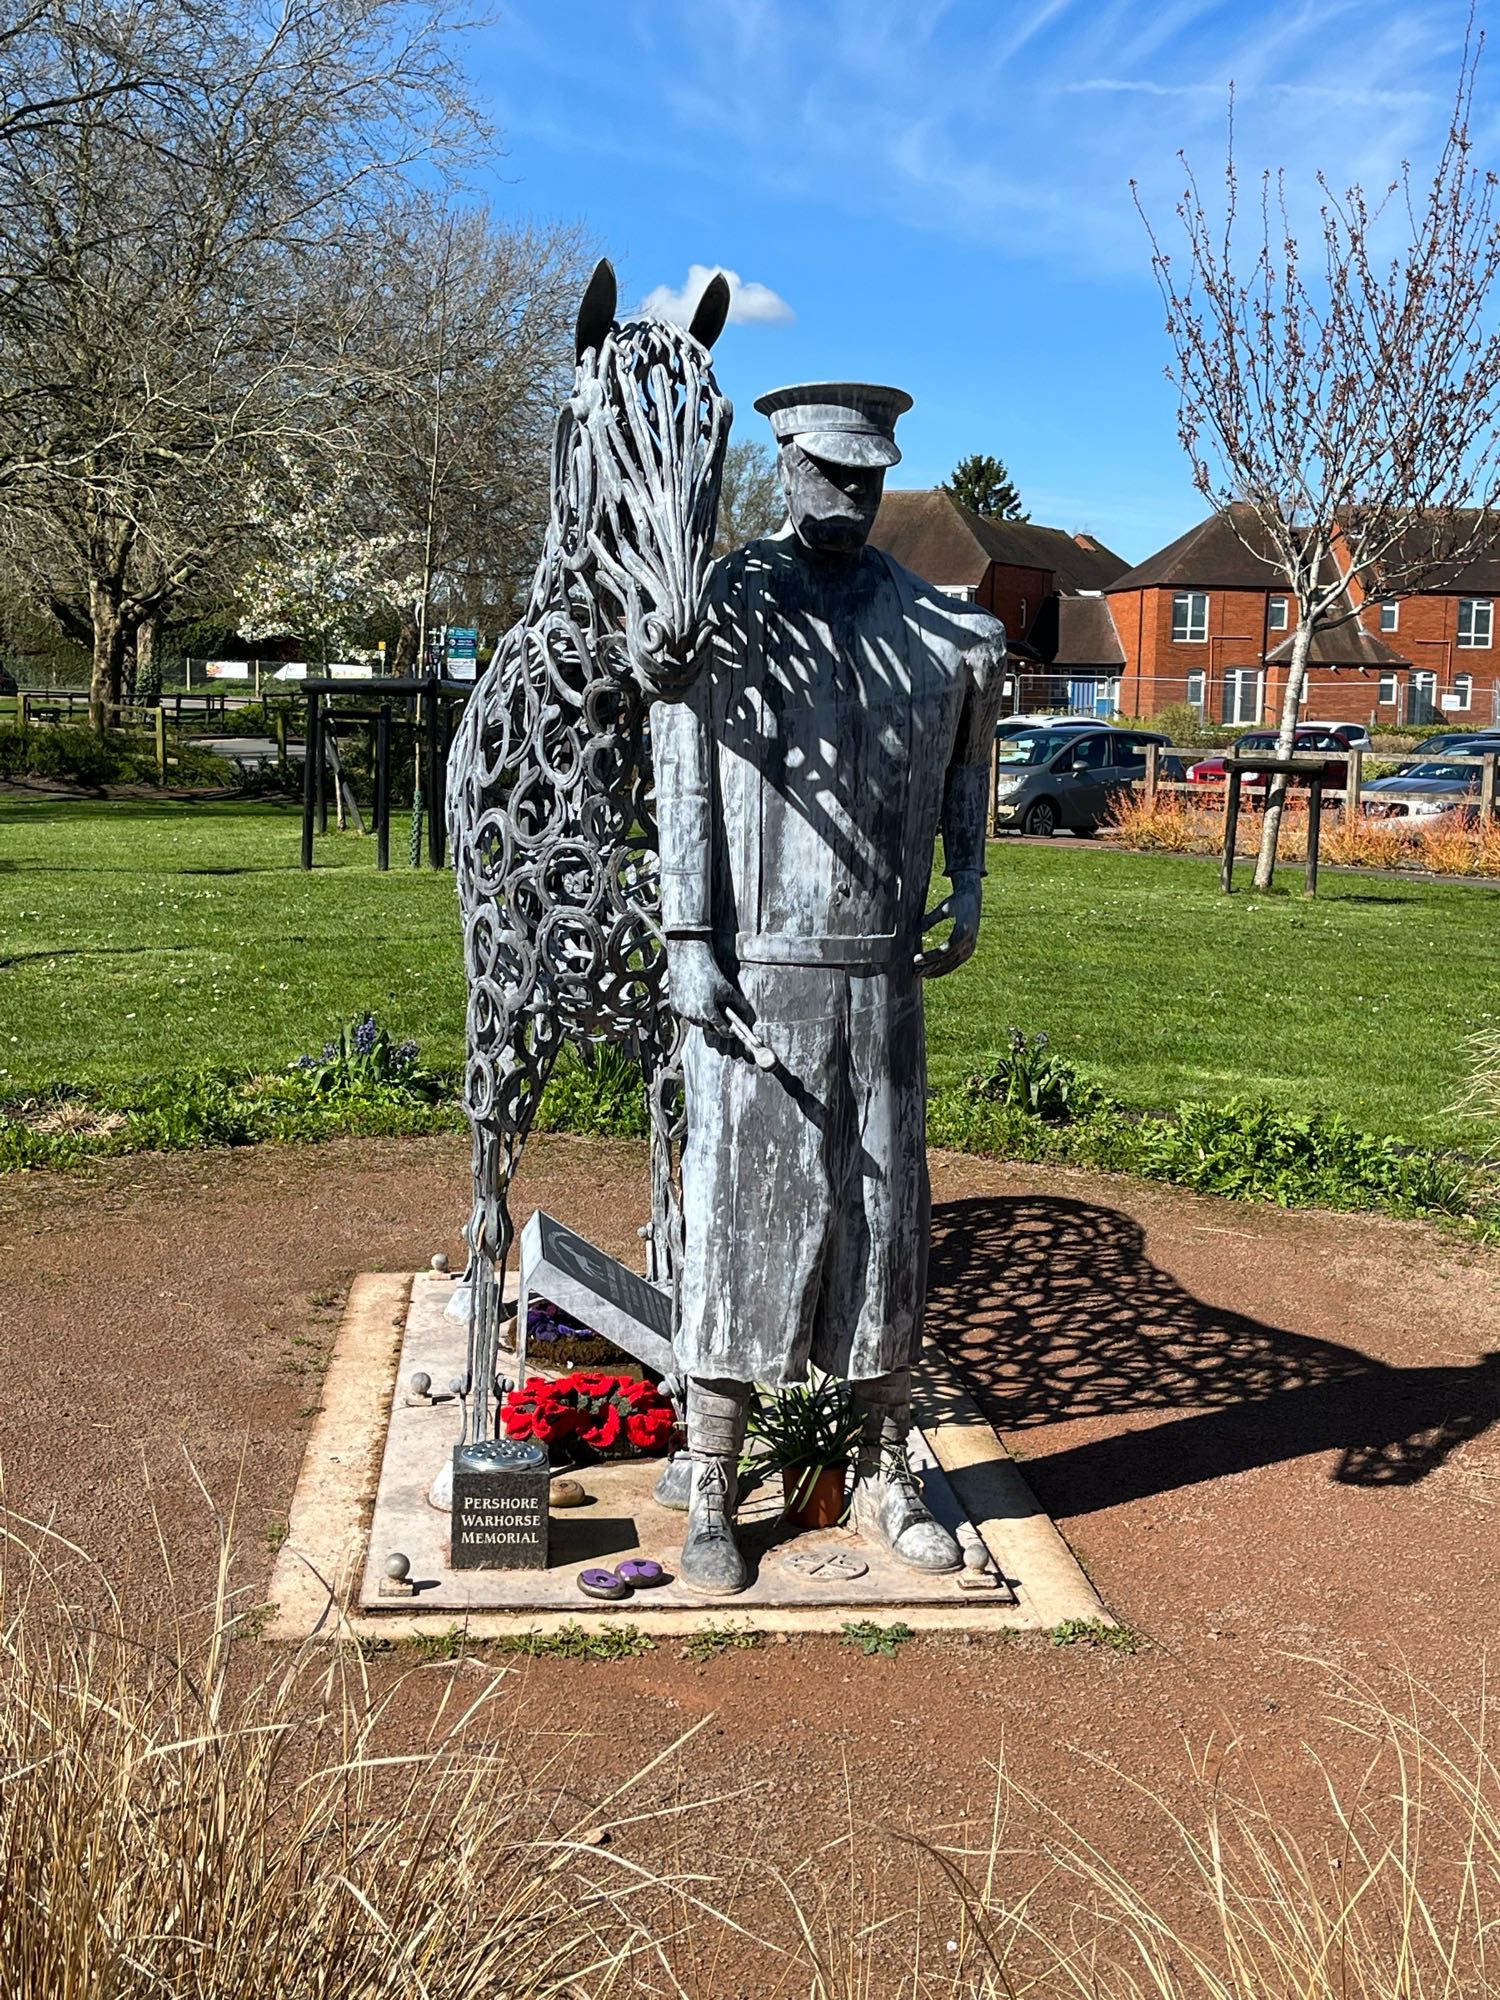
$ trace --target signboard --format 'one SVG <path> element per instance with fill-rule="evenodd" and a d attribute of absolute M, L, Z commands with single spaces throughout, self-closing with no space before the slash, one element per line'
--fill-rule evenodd
<path fill-rule="evenodd" d="M 1439 699 L 1439 706 L 1446 711 L 1460 711 L 1464 705 L 1460 696 L 1455 693 L 1443 693 Z"/>
<path fill-rule="evenodd" d="M 289 661 L 279 667 L 273 677 L 276 681 L 300 681 L 310 676 L 340 679 L 366 679 L 372 676 L 372 668 L 369 663 L 356 661 L 334 662 L 315 667 L 304 661 Z"/>
<path fill-rule="evenodd" d="M 454 1449 L 450 1552 L 451 1566 L 456 1569 L 541 1569 L 547 1565 L 550 1474 L 547 1450 L 531 1441 L 492 1440 Z"/>
<path fill-rule="evenodd" d="M 449 626 L 445 630 L 445 653 L 446 671 L 449 678 L 471 681 L 477 677 L 478 628 Z"/>
<path fill-rule="evenodd" d="M 253 678 L 251 663 L 244 661 L 210 660 L 205 663 L 206 677 L 213 679 L 248 681 Z"/>
<path fill-rule="evenodd" d="M 677 1372 L 672 1345 L 672 1305 L 668 1294 L 539 1210 L 534 1212 L 522 1234 L 520 1281 L 522 1311 L 536 1293 L 657 1372 L 668 1375 Z"/>

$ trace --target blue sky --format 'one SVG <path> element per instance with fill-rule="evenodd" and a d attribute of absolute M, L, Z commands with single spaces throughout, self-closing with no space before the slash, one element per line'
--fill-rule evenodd
<path fill-rule="evenodd" d="M 731 268 L 748 287 L 717 350 L 719 380 L 736 403 L 736 436 L 768 437 L 753 398 L 776 384 L 838 375 L 900 384 L 917 399 L 899 431 L 905 457 L 891 484 L 932 486 L 969 450 L 994 451 L 1007 463 L 1035 520 L 1090 532 L 1137 561 L 1201 515 L 1176 437 L 1161 308 L 1128 182 L 1135 177 L 1151 217 L 1170 231 L 1183 148 L 1206 181 L 1221 172 L 1231 78 L 1241 167 L 1284 166 L 1303 216 L 1315 216 L 1315 170 L 1380 189 L 1404 157 L 1427 163 L 1446 125 L 1466 15 L 1462 0 L 1254 5 L 1241 0 L 611 0 L 504 0 L 497 19 L 472 35 L 468 60 L 505 145 L 483 187 L 502 213 L 577 220 L 615 261 L 628 303 L 685 289 L 694 265 Z M 1489 58 L 1479 156 L 1496 157 L 1499 50 Z"/>

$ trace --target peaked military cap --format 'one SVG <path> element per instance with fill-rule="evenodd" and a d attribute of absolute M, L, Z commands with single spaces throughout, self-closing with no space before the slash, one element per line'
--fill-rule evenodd
<path fill-rule="evenodd" d="M 893 438 L 897 418 L 912 407 L 912 396 L 894 387 L 844 382 L 827 382 L 791 386 L 774 390 L 755 400 L 754 409 L 768 417 L 778 443 L 794 441 L 813 457 L 847 466 L 890 467 L 899 462 L 902 455 Z"/>

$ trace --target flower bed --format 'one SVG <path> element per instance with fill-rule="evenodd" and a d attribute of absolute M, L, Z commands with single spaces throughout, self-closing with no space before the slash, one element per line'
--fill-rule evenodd
<path fill-rule="evenodd" d="M 1500 877 L 1500 821 L 1481 827 L 1454 813 L 1428 820 L 1382 819 L 1362 814 L 1351 821 L 1339 810 L 1324 815 L 1319 857 L 1328 864 L 1416 870 L 1440 874 Z M 1122 845 L 1137 851 L 1216 855 L 1223 851 L 1223 797 L 1204 802 L 1163 790 L 1153 800 L 1132 791 L 1114 801 L 1102 830 Z M 1303 861 L 1307 853 L 1308 811 L 1304 801 L 1292 800 L 1284 813 L 1278 852 L 1282 861 Z M 1251 807 L 1240 812 L 1236 842 L 1237 855 L 1258 852 L 1265 814 Z"/>

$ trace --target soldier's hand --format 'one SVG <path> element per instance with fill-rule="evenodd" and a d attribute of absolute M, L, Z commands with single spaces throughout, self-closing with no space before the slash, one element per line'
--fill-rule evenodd
<path fill-rule="evenodd" d="M 982 908 L 982 884 L 979 875 L 957 877 L 949 895 L 923 920 L 923 935 L 945 922 L 952 924 L 946 941 L 918 952 L 914 961 L 923 978 L 941 977 L 957 969 L 972 956 L 978 941 Z"/>
<path fill-rule="evenodd" d="M 674 1011 L 683 1019 L 725 1037 L 734 1036 L 728 1016 L 732 1013 L 748 1024 L 754 1019 L 749 1004 L 721 969 L 707 939 L 675 939 L 668 946 L 669 993 Z"/>

